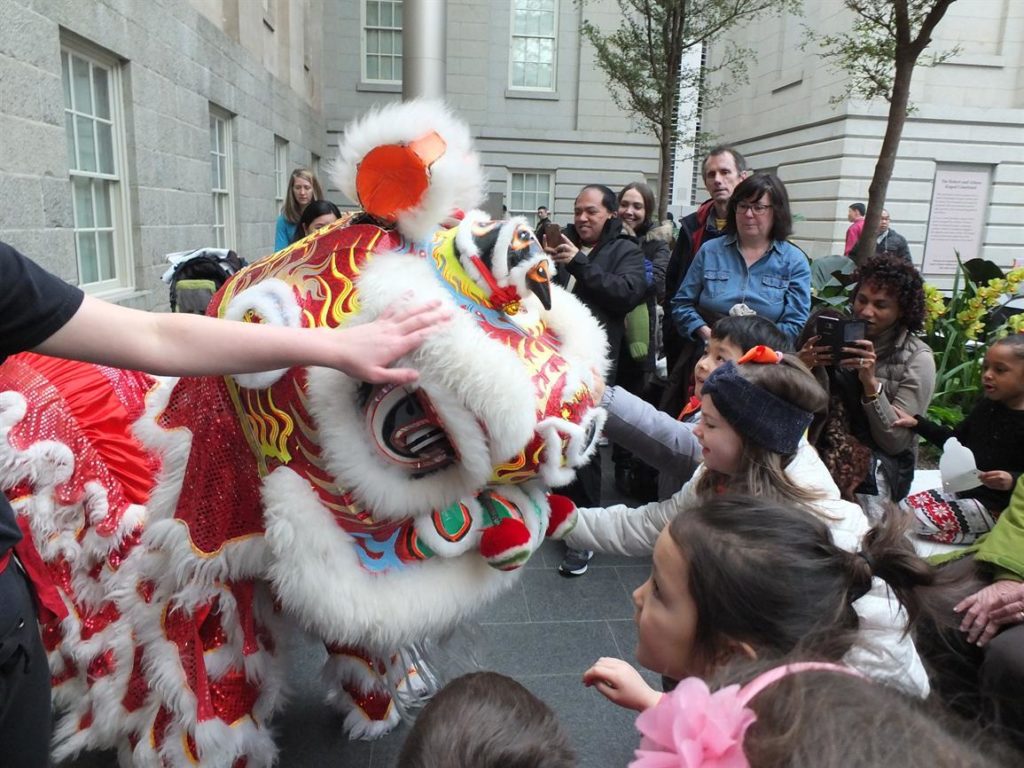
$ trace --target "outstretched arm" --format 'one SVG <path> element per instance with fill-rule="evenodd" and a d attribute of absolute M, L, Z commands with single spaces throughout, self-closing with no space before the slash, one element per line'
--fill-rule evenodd
<path fill-rule="evenodd" d="M 693 433 L 693 425 L 681 422 L 638 397 L 616 385 L 600 400 L 608 414 L 603 433 L 610 439 L 630 451 L 656 470 L 669 472 L 681 477 L 690 477 L 702 460 L 701 447 Z"/>
<path fill-rule="evenodd" d="M 641 712 L 656 705 L 663 695 L 652 688 L 644 681 L 639 672 L 625 661 L 616 658 L 602 657 L 583 674 L 584 686 L 595 688 L 608 699 L 619 706 Z"/>
<path fill-rule="evenodd" d="M 34 350 L 52 356 L 145 371 L 157 375 L 209 375 L 263 371 L 302 365 L 311 365 L 335 368 L 355 378 L 372 382 L 410 383 L 418 377 L 412 369 L 391 369 L 386 366 L 418 346 L 451 316 L 435 302 L 405 310 L 389 310 L 372 323 L 335 329 L 326 328 L 300 329 L 222 320 L 197 315 L 144 312 L 115 305 L 87 296 L 79 309 L 65 325 Z"/>

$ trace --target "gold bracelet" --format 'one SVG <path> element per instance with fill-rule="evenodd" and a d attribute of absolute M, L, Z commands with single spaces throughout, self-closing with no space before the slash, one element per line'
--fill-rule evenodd
<path fill-rule="evenodd" d="M 872 394 L 866 396 L 862 396 L 861 400 L 862 404 L 870 404 L 878 399 L 882 391 L 882 385 L 880 381 L 877 386 L 876 391 Z"/>

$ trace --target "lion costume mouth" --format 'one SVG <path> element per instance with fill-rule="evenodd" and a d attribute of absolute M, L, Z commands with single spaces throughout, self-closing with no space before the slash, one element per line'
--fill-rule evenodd
<path fill-rule="evenodd" d="M 423 390 L 412 391 L 391 385 L 376 387 L 366 384 L 360 387 L 358 397 L 366 417 L 366 428 L 369 438 L 382 458 L 407 470 L 410 478 L 418 479 L 451 466 L 460 460 L 458 452 L 449 438 L 429 397 Z"/>

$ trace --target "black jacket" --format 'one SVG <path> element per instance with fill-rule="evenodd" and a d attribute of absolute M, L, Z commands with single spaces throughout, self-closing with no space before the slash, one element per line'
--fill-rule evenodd
<path fill-rule="evenodd" d="M 644 258 L 652 264 L 652 280 L 649 286 L 648 295 L 653 296 L 660 302 L 665 295 L 666 273 L 670 258 L 670 251 L 669 244 L 663 240 L 647 237 L 640 243 Z"/>
<path fill-rule="evenodd" d="M 606 224 L 600 239 L 589 254 L 579 253 L 568 265 L 560 265 L 554 281 L 564 286 L 568 284 L 570 276 L 576 279 L 572 291 L 591 311 L 606 330 L 612 358 L 616 360 L 624 330 L 624 316 L 645 299 L 647 288 L 643 253 L 635 239 L 624 232 L 621 220 L 612 217 Z M 562 231 L 578 248 L 581 241 L 572 224 Z"/>
<path fill-rule="evenodd" d="M 724 234 L 714 228 L 714 208 L 712 200 L 706 200 L 696 211 L 681 219 L 675 246 L 666 270 L 664 292 L 662 302 L 666 318 L 671 318 L 671 302 L 678 291 L 700 245 Z M 663 344 L 670 374 L 680 357 L 684 356 L 688 341 L 680 335 L 673 322 L 669 321 L 663 324 Z M 709 219 L 712 223 L 709 230 Z"/>
<path fill-rule="evenodd" d="M 890 228 L 881 234 L 876 244 L 876 254 L 882 254 L 886 253 L 895 255 L 902 258 L 909 263 L 913 263 L 907 240 L 897 232 Z"/>

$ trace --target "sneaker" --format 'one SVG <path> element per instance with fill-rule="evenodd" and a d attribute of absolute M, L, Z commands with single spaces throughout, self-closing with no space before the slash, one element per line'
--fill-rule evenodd
<path fill-rule="evenodd" d="M 586 573 L 589 563 L 595 553 L 590 550 L 580 550 L 567 547 L 565 556 L 558 569 L 560 574 L 567 577 L 573 577 L 580 576 Z"/>

